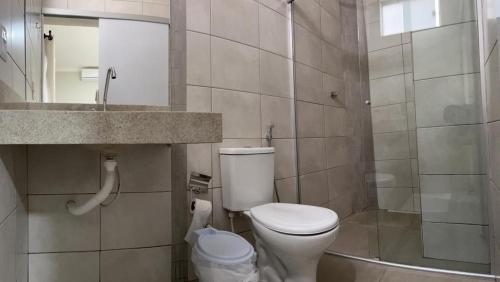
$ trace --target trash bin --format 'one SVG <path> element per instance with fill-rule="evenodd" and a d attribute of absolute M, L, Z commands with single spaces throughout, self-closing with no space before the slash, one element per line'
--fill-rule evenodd
<path fill-rule="evenodd" d="M 207 228 L 194 231 L 194 244 L 191 257 L 195 273 L 201 282 L 259 282 L 259 274 L 256 265 L 256 254 L 253 247 L 242 237 L 234 233 L 224 231 L 220 231 L 212 228 Z"/>

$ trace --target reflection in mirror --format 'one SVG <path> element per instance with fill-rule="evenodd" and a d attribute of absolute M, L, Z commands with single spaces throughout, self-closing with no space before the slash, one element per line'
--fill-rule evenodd
<path fill-rule="evenodd" d="M 107 104 L 162 106 L 169 106 L 169 24 L 134 20 L 101 18 L 97 19 L 45 16 L 44 21 L 43 80 L 43 102 L 54 103 L 102 104 L 105 96 Z M 108 76 L 109 70 L 113 70 L 111 80 Z"/>
<path fill-rule="evenodd" d="M 43 101 L 51 103 L 96 103 L 96 93 L 98 89 L 98 72 L 99 60 L 98 56 L 99 36 L 98 19 L 86 19 L 55 17 L 44 17 L 44 51 L 42 55 L 43 59 Z"/>

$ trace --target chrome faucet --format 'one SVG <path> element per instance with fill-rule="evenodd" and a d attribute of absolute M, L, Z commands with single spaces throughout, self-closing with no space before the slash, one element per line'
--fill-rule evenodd
<path fill-rule="evenodd" d="M 107 105 L 107 101 L 109 86 L 110 78 L 112 79 L 116 79 L 116 72 L 114 67 L 110 67 L 107 71 L 105 86 L 103 98 L 103 111 L 106 111 Z"/>

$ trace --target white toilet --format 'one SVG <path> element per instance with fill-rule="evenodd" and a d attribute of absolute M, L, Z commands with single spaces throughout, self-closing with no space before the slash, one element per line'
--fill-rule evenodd
<path fill-rule="evenodd" d="M 274 148 L 264 147 L 260 148 L 220 148 L 220 154 L 223 207 L 229 211 L 242 212 L 250 217 L 255 238 L 258 257 L 258 266 L 260 274 L 260 281 L 267 282 L 315 282 L 318 262 L 323 253 L 333 242 L 338 231 L 338 217 L 336 213 L 328 209 L 319 207 L 295 204 L 273 203 L 274 183 Z"/>

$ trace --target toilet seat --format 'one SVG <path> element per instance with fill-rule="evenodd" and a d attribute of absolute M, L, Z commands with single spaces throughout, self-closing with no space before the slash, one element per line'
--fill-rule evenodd
<path fill-rule="evenodd" d="M 243 237 L 234 233 L 212 229 L 209 232 L 200 234 L 194 247 L 200 256 L 206 260 L 212 262 L 225 265 L 230 265 L 239 264 L 251 259 L 254 254 L 254 250 L 251 244 L 246 241 Z"/>
<path fill-rule="evenodd" d="M 251 208 L 250 212 L 252 219 L 263 225 L 265 227 L 277 232 L 293 235 L 313 235 L 327 232 L 334 229 L 338 224 L 338 216 L 334 211 L 325 208 L 307 205 L 280 203 L 270 203 L 267 204 Z"/>

